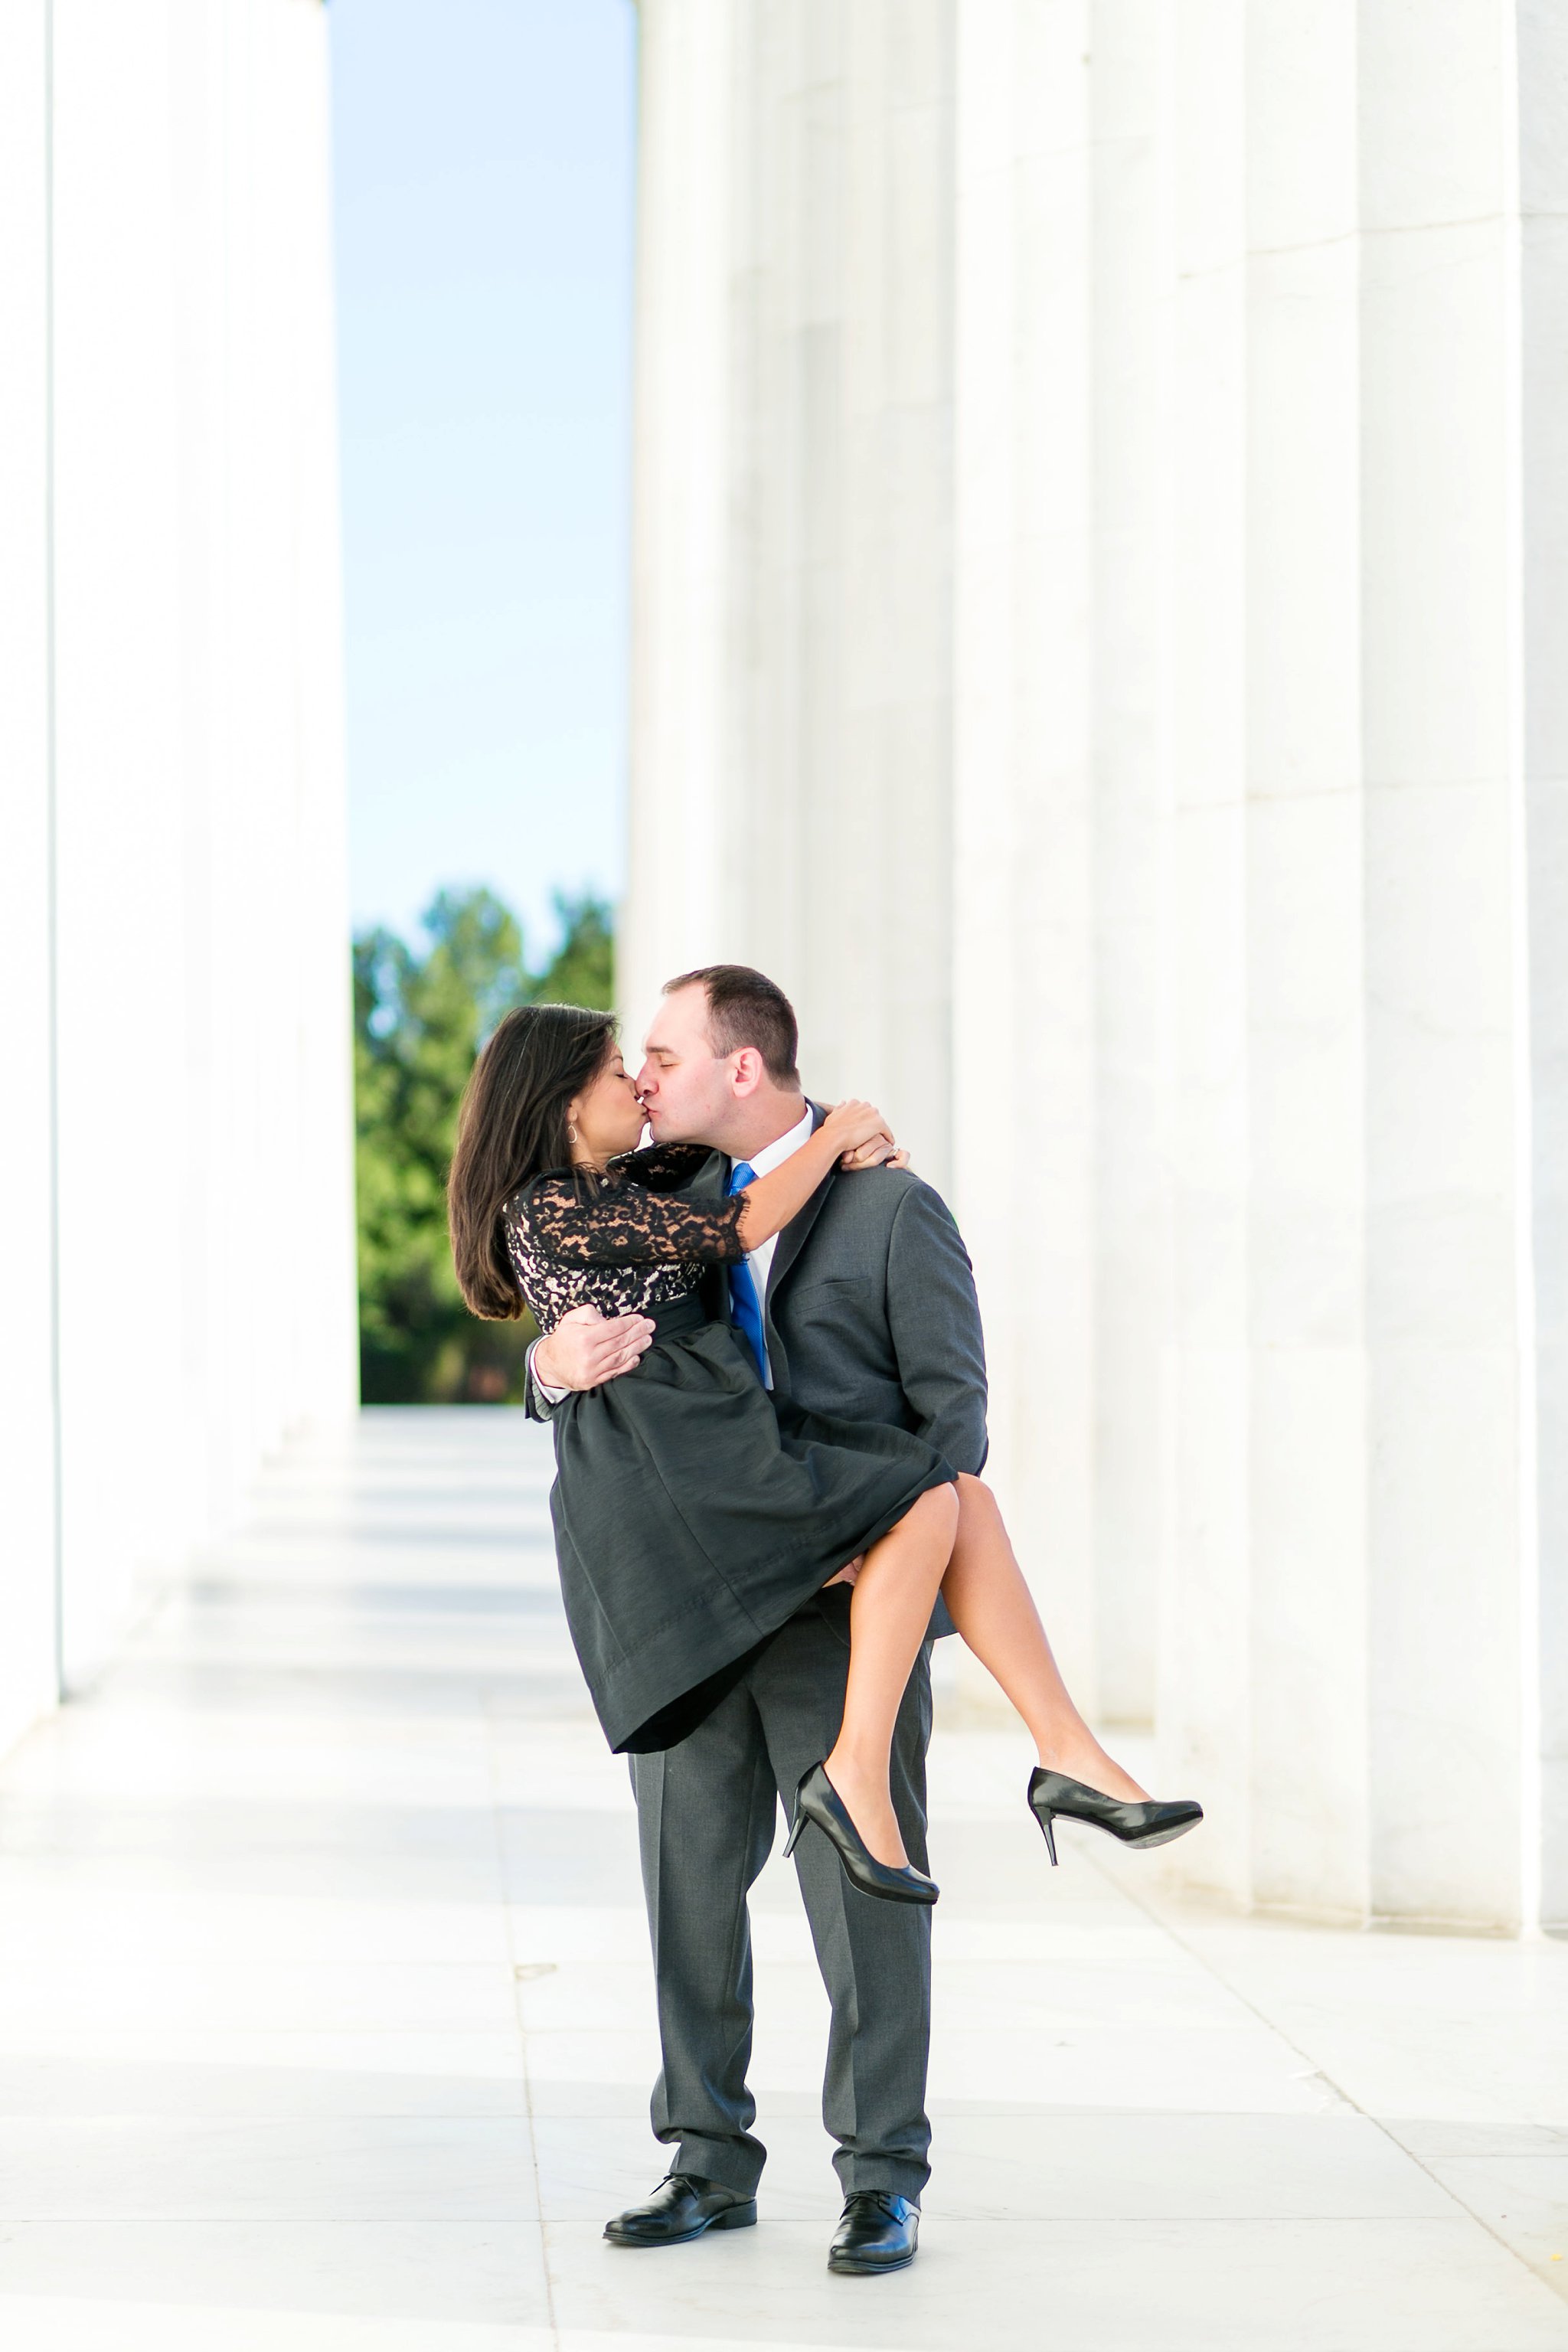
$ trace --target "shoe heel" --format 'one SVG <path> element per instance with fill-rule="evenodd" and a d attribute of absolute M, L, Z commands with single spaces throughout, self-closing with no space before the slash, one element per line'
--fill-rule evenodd
<path fill-rule="evenodd" d="M 1054 1836 L 1053 1816 L 1044 1813 L 1036 1813 L 1047 1843 L 1052 1866 L 1059 1866 Z"/>
<path fill-rule="evenodd" d="M 795 1851 L 808 1818 L 804 1810 L 798 1804 L 784 1851 L 784 1858 L 789 1858 Z"/>
<path fill-rule="evenodd" d="M 757 2218 L 757 2203 L 752 2200 L 728 2209 L 717 2217 L 709 2226 L 713 2231 L 738 2229 L 755 2225 Z"/>

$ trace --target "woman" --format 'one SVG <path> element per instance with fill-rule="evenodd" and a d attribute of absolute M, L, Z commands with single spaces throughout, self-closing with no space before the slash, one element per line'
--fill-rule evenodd
<path fill-rule="evenodd" d="M 1034 1732 L 1041 1760 L 1028 1792 L 1055 1863 L 1054 1816 L 1088 1819 L 1131 1845 L 1163 1843 L 1202 1818 L 1194 1803 L 1157 1804 L 1103 1752 L 1071 1704 L 990 1492 L 908 1431 L 822 1418 L 769 1400 L 739 1334 L 705 1316 L 697 1293 L 707 1266 L 735 1263 L 795 1218 L 837 1163 L 870 1165 L 889 1152 L 880 1113 L 861 1101 L 838 1105 L 806 1145 L 739 1194 L 699 1201 L 684 1192 L 710 1154 L 700 1145 L 636 1150 L 643 1117 L 608 1015 L 552 1004 L 509 1013 L 480 1055 L 464 1099 L 448 1190 L 454 1257 L 466 1300 L 478 1315 L 507 1318 L 530 1307 L 545 1333 L 580 1306 L 652 1318 L 657 1338 L 635 1372 L 570 1397 L 555 1416 L 558 1475 L 551 1500 L 567 1618 L 604 1730 L 617 1753 L 672 1747 L 704 1718 L 785 1621 L 821 1587 L 852 1571 L 851 1654 L 842 1727 L 832 1753 L 801 1780 L 788 1850 L 809 1821 L 827 1833 L 855 1885 L 885 1899 L 931 1903 L 938 1889 L 907 1864 L 887 1779 L 894 1719 L 939 1590 L 962 1637 L 988 1667 Z M 1092 1785 L 1058 1769 L 1064 1760 L 1095 1772 Z"/>

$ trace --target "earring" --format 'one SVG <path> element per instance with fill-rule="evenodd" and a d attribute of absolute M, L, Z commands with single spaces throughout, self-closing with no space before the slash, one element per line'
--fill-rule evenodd
<path fill-rule="evenodd" d="M 569 1144 L 575 1145 L 579 1139 L 576 1127 L 568 1119 L 566 1130 Z"/>

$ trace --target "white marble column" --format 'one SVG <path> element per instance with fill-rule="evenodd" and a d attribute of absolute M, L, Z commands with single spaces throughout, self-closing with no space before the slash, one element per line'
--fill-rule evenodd
<path fill-rule="evenodd" d="M 1245 702 L 1246 360 L 1245 68 L 1241 0 L 1182 7 L 1173 31 L 1167 105 L 1173 273 L 1167 398 L 1169 669 L 1166 747 L 1172 810 L 1173 1174 L 1174 1394 L 1167 1557 L 1173 1576 L 1163 1612 L 1158 1722 L 1168 1780 L 1203 1789 L 1211 1815 L 1198 1861 L 1206 1880 L 1238 1896 L 1247 1890 L 1250 1713 L 1247 1176 Z"/>
<path fill-rule="evenodd" d="M 1157 1696 L 1159 1601 L 1171 1406 L 1168 1338 L 1172 1275 L 1170 1212 L 1169 772 L 1159 756 L 1164 686 L 1162 519 L 1169 486 L 1163 461 L 1172 236 L 1163 167 L 1170 11 L 1147 0 L 1095 0 L 1089 28 L 1089 439 L 1093 504 L 1089 670 L 1093 773 L 1092 940 L 1094 1003 L 1094 1328 L 1092 1370 L 1096 1705 L 1110 1721 L 1152 1722 Z"/>
<path fill-rule="evenodd" d="M 735 0 L 650 0 L 639 9 L 639 97 L 634 424 L 635 434 L 629 883 L 617 940 L 618 992 L 634 1049 L 662 981 L 679 971 L 741 952 L 744 922 L 727 886 L 732 803 L 744 786 L 728 769 L 726 714 L 731 689 L 731 248 L 738 132 L 733 109 L 744 100 L 731 60 Z"/>
<path fill-rule="evenodd" d="M 1533 1277 L 1534 1423 L 1527 1429 L 1521 1518 L 1526 1543 L 1534 1538 L 1536 1577 L 1524 1582 L 1521 1715 L 1526 1749 L 1538 1745 L 1542 1761 L 1539 1821 L 1524 1810 L 1525 1883 L 1538 1875 L 1542 1918 L 1568 1925 L 1568 990 L 1563 943 L 1568 935 L 1568 670 L 1562 655 L 1568 639 L 1568 68 L 1560 12 L 1546 5 L 1520 10 L 1514 66 L 1519 113 L 1518 320 L 1519 621 L 1522 677 L 1521 808 L 1514 835 L 1529 929 L 1528 953 L 1517 983 L 1528 993 L 1529 1060 L 1515 1082 L 1529 1092 L 1530 1270 Z"/>
<path fill-rule="evenodd" d="M 1160 1715 L 1168 1768 L 1213 1790 L 1213 1831 L 1171 1857 L 1174 1873 L 1242 1900 L 1375 1916 L 1517 1926 L 1533 1916 L 1539 1771 L 1528 1707 L 1536 1648 L 1537 1287 L 1546 1231 L 1531 1192 L 1530 1143 L 1559 1080 L 1539 1033 L 1557 1006 L 1541 959 L 1554 880 L 1523 758 L 1532 649 L 1522 548 L 1556 470 L 1521 434 L 1520 386 L 1559 381 L 1552 253 L 1522 301 L 1513 17 L 1481 0 L 1426 12 L 1281 5 L 1183 9 L 1170 121 L 1179 230 L 1172 474 L 1173 758 L 1178 849 L 1177 1469 Z M 1562 585 L 1539 537 L 1537 647 Z"/>
<path fill-rule="evenodd" d="M 1176 227 L 1170 574 L 1177 944 L 1176 1445 L 1160 1726 L 1170 1771 L 1214 1790 L 1210 1832 L 1175 1868 L 1235 1897 L 1360 1911 L 1364 1891 L 1364 1491 L 1362 1293 L 1362 1000 L 1358 659 L 1355 10 L 1341 6 L 1184 9 L 1179 21 L 1170 121 Z"/>
<path fill-rule="evenodd" d="M 263 1455 L 295 1423 L 351 1410 L 356 1391 L 325 15 L 316 0 L 56 0 L 12 12 L 0 37 L 5 296 L 0 566 L 8 657 L 4 760 L 14 902 L 5 949 L 18 1014 L 6 1206 L 28 1244 L 15 1291 L 0 1429 L 6 1465 L 8 1572 L 0 1611 L 0 1740 L 53 1694 L 57 1596 L 66 1685 L 89 1678 L 127 1620 L 141 1580 L 178 1560 L 230 1517 Z"/>
<path fill-rule="evenodd" d="M 992 1374 L 992 1476 L 1070 1680 L 1092 1694 L 1096 1669 L 1094 1573 L 1095 1013 L 1090 622 L 1094 482 L 1090 446 L 1090 8 L 1085 0 L 963 0 L 958 16 L 955 559 L 953 975 L 955 1204 L 976 1265 Z"/>
<path fill-rule="evenodd" d="M 631 877 L 621 1000 L 637 1024 L 664 976 L 695 963 L 731 956 L 762 964 L 789 990 L 800 1011 L 806 1082 L 829 1097 L 852 1089 L 889 1097 L 922 1163 L 945 1181 L 949 1146 L 950 908 L 951 152 L 951 25 L 948 0 L 870 0 L 854 10 L 649 0 L 644 7 Z"/>
<path fill-rule="evenodd" d="M 1518 1927 L 1568 1908 L 1568 994 L 1561 981 L 1568 702 L 1558 678 L 1567 577 L 1567 18 L 1531 0 L 963 0 L 941 12 L 825 11 L 739 1 L 721 16 L 731 117 L 725 232 L 651 341 L 676 407 L 689 377 L 700 423 L 675 455 L 663 429 L 640 454 L 656 577 L 695 514 L 721 627 L 687 645 L 678 598 L 638 612 L 639 646 L 670 640 L 701 671 L 710 822 L 682 817 L 676 727 L 640 728 L 633 787 L 650 848 L 634 881 L 635 970 L 646 980 L 700 939 L 770 966 L 799 994 L 816 1083 L 883 1087 L 930 1172 L 952 1187 L 979 1270 L 994 1381 L 994 1473 L 1074 1684 L 1107 1714 L 1158 1717 L 1163 1779 L 1204 1794 L 1209 1823 L 1157 1866 L 1228 1900 L 1340 1916 Z M 679 184 L 669 127 L 705 81 L 691 72 L 647 131 Z M 699 23 L 695 0 L 648 0 L 652 42 Z M 665 238 L 681 214 L 667 189 L 644 234 Z M 712 124 L 686 142 L 712 186 Z M 672 258 L 647 253 L 645 305 Z M 680 859 L 696 894 L 656 884 Z"/>
<path fill-rule="evenodd" d="M 1436 28 L 1389 9 L 1363 9 L 1360 87 L 1363 740 L 1367 991 L 1366 1173 L 1371 1599 L 1368 1656 L 1371 1906 L 1376 1913 L 1517 1922 L 1526 1912 L 1525 1841 L 1536 1767 L 1521 1741 L 1521 1641 L 1535 1560 L 1525 1484 L 1535 1391 L 1529 1156 L 1531 1055 L 1521 728 L 1521 508 L 1532 495 L 1521 470 L 1518 91 L 1510 12 L 1480 0 L 1450 0 Z M 1561 71 L 1568 26 L 1554 36 Z"/>
<path fill-rule="evenodd" d="M 1244 581 L 1242 724 L 1245 730 L 1243 908 L 1246 1131 L 1247 1521 L 1251 1575 L 1245 1633 L 1249 1717 L 1247 1893 L 1252 1901 L 1359 1915 L 1364 1906 L 1368 1444 L 1364 1360 L 1364 895 L 1360 720 L 1356 113 L 1356 10 L 1351 0 L 1310 8 L 1285 0 L 1247 13 L 1245 68 L 1246 313 Z"/>
<path fill-rule="evenodd" d="M 957 122 L 954 1006 L 956 1201 L 979 1267 L 993 1370 L 993 1474 L 1074 1685 L 1102 1714 L 1147 1721 L 1153 1712 L 1168 1401 L 1165 1331 L 1169 1286 L 1165 923 L 1169 845 L 1159 735 L 1162 340 L 1167 289 L 1161 132 L 1165 58 L 1163 17 L 1141 0 L 969 0 L 959 14 Z"/>
<path fill-rule="evenodd" d="M 0 16 L 0 316 L 7 322 L 0 341 L 0 634 L 5 682 L 0 695 L 0 797 L 5 847 L 6 917 L 0 928 L 0 998 L 6 1009 L 5 1150 L 0 1151 L 0 1225 L 8 1236 L 6 1342 L 0 1349 L 0 1479 L 5 1496 L 5 1571 L 0 1591 L 0 1749 L 55 1696 L 56 1496 L 53 1013 L 49 577 L 48 82 L 47 0 L 34 0 Z"/>

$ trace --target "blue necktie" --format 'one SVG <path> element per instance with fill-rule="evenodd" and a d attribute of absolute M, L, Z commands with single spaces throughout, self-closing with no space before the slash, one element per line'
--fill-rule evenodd
<path fill-rule="evenodd" d="M 743 1258 L 729 1269 L 730 1296 L 734 1324 L 742 1336 L 754 1359 L 764 1387 L 767 1383 L 767 1361 L 762 1311 L 755 1281 L 749 1261 Z M 733 1165 L 727 1188 L 731 1195 L 741 1192 L 754 1181 L 755 1171 L 750 1164 L 742 1161 Z"/>

